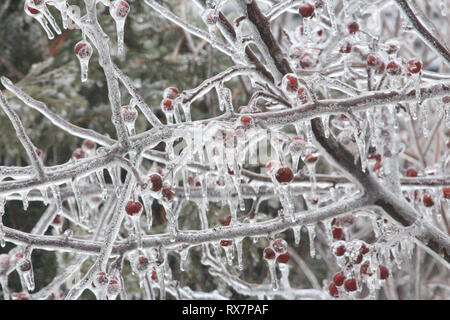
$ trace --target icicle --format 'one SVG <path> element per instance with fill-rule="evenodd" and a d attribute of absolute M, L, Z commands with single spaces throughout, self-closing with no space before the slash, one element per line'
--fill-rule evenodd
<path fill-rule="evenodd" d="M 294 228 L 293 226 L 294 240 L 295 244 L 297 247 L 300 243 L 301 237 L 301 226 L 295 226 Z"/>
<path fill-rule="evenodd" d="M 289 280 L 289 274 L 290 269 L 289 264 L 285 263 L 280 263 L 279 265 L 279 269 L 281 273 L 280 283 L 281 287 L 285 292 L 289 293 L 289 289 L 291 288 Z"/>
<path fill-rule="evenodd" d="M 52 2 L 55 7 L 61 12 L 62 21 L 63 25 L 63 28 L 66 29 L 68 28 L 68 9 L 67 0 L 53 0 Z"/>
<path fill-rule="evenodd" d="M 130 10 L 130 6 L 126 1 L 122 0 L 115 0 L 109 8 L 110 13 L 115 22 L 116 26 L 117 38 L 117 43 L 118 47 L 117 50 L 118 56 L 122 56 L 124 48 L 124 31 L 125 21 L 128 15 Z"/>
<path fill-rule="evenodd" d="M 185 247 L 187 248 L 182 249 L 180 253 L 180 271 L 185 271 L 185 263 L 187 259 L 190 247 Z"/>
<path fill-rule="evenodd" d="M 83 221 L 85 217 L 84 206 L 81 192 L 78 186 L 77 185 L 77 181 L 73 180 L 71 180 L 71 187 L 74 194 L 78 209 L 77 215 L 78 221 Z"/>
<path fill-rule="evenodd" d="M 329 116 L 328 114 L 321 117 L 324 128 L 325 136 L 327 138 L 329 137 L 330 133 L 329 123 L 330 115 Z"/>
<path fill-rule="evenodd" d="M 121 107 L 121 112 L 123 119 L 128 131 L 130 136 L 135 135 L 135 123 L 137 119 L 138 115 L 138 113 L 135 107 L 134 103 L 134 99 L 131 100 L 129 105 L 125 105 Z"/>
<path fill-rule="evenodd" d="M 61 195 L 60 190 L 58 185 L 53 185 L 52 184 L 51 189 L 53 193 L 54 198 L 56 202 L 56 209 L 58 212 L 62 212 L 63 209 Z"/>
<path fill-rule="evenodd" d="M 30 16 L 38 21 L 47 34 L 48 39 L 54 39 L 54 35 L 48 25 L 44 15 L 42 11 L 43 10 L 43 6 L 38 9 L 29 4 L 32 2 L 29 0 L 25 2 L 24 10 L 27 15 Z"/>
<path fill-rule="evenodd" d="M 103 169 L 95 172 L 96 176 L 101 188 L 102 188 L 102 199 L 105 200 L 107 199 L 108 193 L 108 192 L 104 178 Z"/>
<path fill-rule="evenodd" d="M 21 194 L 23 206 L 24 211 L 27 211 L 29 205 L 28 196 L 28 191 L 24 191 L 26 192 L 22 192 Z"/>
<path fill-rule="evenodd" d="M 113 167 L 108 167 L 106 168 L 110 176 L 113 187 L 116 194 L 118 197 L 120 194 L 120 188 L 118 184 L 120 180 L 119 179 L 117 176 L 117 168 Z"/>
<path fill-rule="evenodd" d="M 33 269 L 30 257 L 25 258 L 22 254 L 18 254 L 19 258 L 16 263 L 16 268 L 19 274 L 21 282 L 22 282 L 29 291 L 33 291 L 35 287 Z"/>
<path fill-rule="evenodd" d="M 271 282 L 273 291 L 277 291 L 279 289 L 278 280 L 276 272 L 276 267 L 275 260 L 267 260 L 270 274 Z"/>
<path fill-rule="evenodd" d="M 446 1 L 448 0 L 440 0 L 439 2 L 439 6 L 441 10 L 441 15 L 445 17 L 447 16 L 447 8 Z"/>
<path fill-rule="evenodd" d="M 426 139 L 429 135 L 428 120 L 428 111 L 423 109 L 422 108 L 421 114 L 422 118 L 422 122 L 421 126 L 422 126 L 423 135 Z"/>
<path fill-rule="evenodd" d="M 147 231 L 150 232 L 151 230 L 152 225 L 153 221 L 153 212 L 152 210 L 153 198 L 149 196 L 144 196 L 142 197 L 143 201 L 143 204 L 145 209 L 147 226 Z"/>
<path fill-rule="evenodd" d="M 43 201 L 44 205 L 48 205 L 49 204 L 49 200 L 47 187 L 42 187 L 44 188 L 40 189 L 41 195 L 42 193 Z"/>
<path fill-rule="evenodd" d="M 241 238 L 236 238 L 234 241 L 235 246 L 236 248 L 238 263 L 238 270 L 243 270 L 243 254 L 242 243 L 243 239 Z"/>
<path fill-rule="evenodd" d="M 306 227 L 308 231 L 310 247 L 310 254 L 313 259 L 315 256 L 315 246 L 314 242 L 315 238 L 315 225 L 307 225 Z"/>
<path fill-rule="evenodd" d="M 88 80 L 88 71 L 89 61 L 92 55 L 93 51 L 92 47 L 87 41 L 83 40 L 81 40 L 75 45 L 74 52 L 78 59 L 79 59 L 81 71 L 81 81 L 84 82 Z"/>
<path fill-rule="evenodd" d="M 332 28 L 332 32 L 333 34 L 337 34 L 338 30 L 337 26 L 335 13 L 334 11 L 333 0 L 325 0 L 327 8 L 327 12 L 328 11 L 331 24 Z"/>

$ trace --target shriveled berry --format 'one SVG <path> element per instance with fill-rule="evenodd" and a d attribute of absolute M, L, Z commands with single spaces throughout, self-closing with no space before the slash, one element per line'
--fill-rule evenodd
<path fill-rule="evenodd" d="M 286 90 L 289 92 L 294 92 L 298 90 L 298 82 L 297 78 L 291 75 L 287 75 L 286 78 L 287 79 L 286 84 Z"/>
<path fill-rule="evenodd" d="M 162 193 L 163 197 L 167 200 L 170 201 L 174 198 L 175 194 L 176 193 L 172 190 L 173 189 L 169 187 L 167 188 L 162 189 Z"/>
<path fill-rule="evenodd" d="M 151 190 L 155 192 L 157 192 L 161 190 L 163 185 L 162 178 L 160 175 L 155 173 L 149 176 L 149 179 L 151 183 Z"/>
<path fill-rule="evenodd" d="M 369 275 L 373 274 L 369 271 L 370 265 L 371 264 L 367 261 L 361 265 L 360 270 L 360 274 L 363 275 Z"/>
<path fill-rule="evenodd" d="M 75 159 L 80 159 L 84 157 L 85 155 L 85 153 L 83 149 L 79 148 L 78 148 L 73 152 L 72 157 Z"/>
<path fill-rule="evenodd" d="M 170 87 L 166 89 L 165 88 L 163 95 L 165 99 L 169 99 L 173 100 L 174 99 L 178 96 L 179 92 L 179 90 L 175 87 Z"/>
<path fill-rule="evenodd" d="M 430 207 L 434 206 L 434 202 L 431 196 L 429 195 L 424 195 L 423 198 L 423 203 L 425 206 L 426 207 Z"/>
<path fill-rule="evenodd" d="M 360 248 L 360 253 L 364 255 L 370 252 L 370 249 L 365 245 L 367 244 L 363 243 Z"/>
<path fill-rule="evenodd" d="M 265 248 L 264 251 L 264 258 L 270 260 L 276 259 L 275 258 L 276 254 L 275 253 L 271 248 Z"/>
<path fill-rule="evenodd" d="M 307 2 L 299 6 L 299 13 L 302 17 L 306 18 L 310 17 L 314 15 L 315 8 L 311 3 Z"/>
<path fill-rule="evenodd" d="M 40 11 L 36 9 L 29 6 L 27 6 L 27 10 L 32 14 L 35 15 L 40 13 Z"/>
<path fill-rule="evenodd" d="M 304 159 L 304 162 L 309 163 L 311 164 L 316 162 L 318 159 L 318 157 L 310 153 L 306 155 Z"/>
<path fill-rule="evenodd" d="M 329 286 L 329 292 L 330 296 L 337 298 L 339 296 L 338 294 L 338 290 L 335 283 L 333 282 L 331 282 Z"/>
<path fill-rule="evenodd" d="M 340 49 L 340 53 L 350 53 L 352 50 L 352 44 L 350 42 L 346 42 Z"/>
<path fill-rule="evenodd" d="M 172 100 L 168 99 L 164 99 L 162 102 L 163 110 L 166 111 L 172 111 L 173 109 L 173 107 Z"/>
<path fill-rule="evenodd" d="M 52 222 L 54 225 L 58 225 L 61 224 L 62 220 L 61 215 L 57 214 L 56 214 Z"/>
<path fill-rule="evenodd" d="M 291 169 L 286 167 L 287 168 L 281 168 L 277 170 L 275 177 L 278 182 L 283 183 L 288 183 L 292 181 L 294 177 L 293 173 Z"/>
<path fill-rule="evenodd" d="M 347 27 L 350 34 L 354 34 L 359 31 L 359 24 L 356 22 L 352 22 L 348 24 Z"/>
<path fill-rule="evenodd" d="M 231 240 L 221 240 L 220 242 L 220 246 L 224 247 L 229 246 L 233 243 L 232 242 Z"/>
<path fill-rule="evenodd" d="M 381 280 L 384 280 L 388 278 L 389 276 L 389 271 L 385 266 L 381 265 L 380 264 L 378 268 L 379 274 L 379 276 Z"/>
<path fill-rule="evenodd" d="M 356 279 L 347 279 L 346 281 L 345 279 L 344 286 L 345 290 L 348 292 L 356 291 L 357 290 L 357 286 Z"/>
<path fill-rule="evenodd" d="M 333 281 L 336 285 L 337 286 L 342 286 L 342 285 L 344 282 L 346 278 L 343 272 L 340 272 L 336 273 L 333 277 Z"/>
<path fill-rule="evenodd" d="M 149 265 L 149 260 L 144 256 L 139 256 L 137 260 L 136 270 L 143 272 L 147 270 Z"/>
<path fill-rule="evenodd" d="M 157 280 L 158 282 L 157 272 L 154 270 L 153 270 L 151 275 L 151 279 L 156 282 Z"/>
<path fill-rule="evenodd" d="M 288 262 L 290 258 L 290 254 L 287 252 L 278 256 L 276 261 L 279 263 L 283 263 L 284 264 L 288 263 Z"/>
<path fill-rule="evenodd" d="M 223 227 L 224 226 L 229 226 L 231 222 L 232 218 L 233 217 L 229 216 L 221 223 Z"/>
<path fill-rule="evenodd" d="M 332 231 L 333 238 L 336 240 L 344 240 L 344 236 L 343 229 L 341 228 L 333 228 Z"/>
<path fill-rule="evenodd" d="M 94 141 L 90 140 L 84 140 L 82 146 L 84 148 L 90 150 L 95 149 L 96 145 L 96 143 Z"/>
<path fill-rule="evenodd" d="M 358 256 L 353 261 L 354 264 L 359 264 L 361 263 L 363 259 L 363 255 L 362 254 L 358 254 Z"/>
<path fill-rule="evenodd" d="M 125 210 L 128 215 L 132 216 L 136 215 L 140 213 L 142 209 L 142 205 L 139 201 L 133 202 L 135 201 L 129 201 L 126 205 Z"/>

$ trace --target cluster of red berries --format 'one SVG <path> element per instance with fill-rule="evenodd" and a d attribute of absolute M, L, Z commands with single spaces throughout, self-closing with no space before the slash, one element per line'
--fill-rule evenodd
<path fill-rule="evenodd" d="M 173 110 L 173 100 L 178 96 L 179 92 L 179 90 L 175 87 L 170 87 L 166 89 L 165 90 L 163 94 L 163 99 L 161 103 L 161 107 L 163 111 L 168 112 L 172 112 Z"/>
<path fill-rule="evenodd" d="M 288 263 L 289 259 L 290 259 L 290 255 L 287 251 L 287 242 L 282 239 L 277 239 L 272 242 L 270 246 L 264 249 L 263 258 L 269 261 L 273 261 L 274 260 L 279 263 L 284 263 L 282 264 Z"/>
<path fill-rule="evenodd" d="M 142 211 L 142 204 L 138 201 L 128 201 L 128 202 L 125 207 L 125 209 L 126 213 L 130 216 L 139 216 Z"/>
<path fill-rule="evenodd" d="M 387 66 L 381 57 L 377 55 L 371 54 L 367 56 L 367 63 L 368 67 L 374 69 L 376 74 L 382 74 L 386 71 L 387 75 L 396 76 L 401 74 L 403 69 L 402 64 L 398 61 L 394 60 L 387 62 Z M 409 76 L 420 73 L 422 69 L 422 62 L 418 59 L 412 59 L 407 61 L 405 66 Z"/>

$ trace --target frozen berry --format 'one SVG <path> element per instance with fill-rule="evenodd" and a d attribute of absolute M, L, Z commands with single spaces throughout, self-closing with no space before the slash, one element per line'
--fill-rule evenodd
<path fill-rule="evenodd" d="M 333 238 L 336 240 L 342 240 L 344 239 L 344 235 L 343 230 L 342 228 L 333 228 L 332 230 Z"/>
<path fill-rule="evenodd" d="M 409 177 L 417 177 L 417 171 L 415 169 L 411 168 L 409 168 L 406 172 L 406 176 Z"/>
<path fill-rule="evenodd" d="M 450 188 L 443 188 L 443 195 L 445 199 L 450 199 Z"/>
<path fill-rule="evenodd" d="M 294 177 L 292 170 L 289 168 L 281 168 L 277 170 L 275 177 L 278 182 L 283 183 L 288 183 L 292 181 Z"/>
<path fill-rule="evenodd" d="M 162 109 L 165 111 L 172 111 L 173 109 L 173 107 L 172 100 L 168 99 L 164 99 L 162 102 Z"/>
<path fill-rule="evenodd" d="M 286 78 L 286 91 L 290 92 L 294 92 L 298 90 L 298 81 L 296 77 L 292 75 L 287 75 Z"/>
<path fill-rule="evenodd" d="M 136 215 L 140 213 L 142 209 L 142 205 L 139 201 L 135 202 L 133 201 L 129 201 L 126 205 L 125 210 L 128 215 L 132 216 Z"/>
<path fill-rule="evenodd" d="M 302 4 L 299 6 L 299 13 L 302 17 L 306 18 L 310 17 L 314 15 L 315 8 L 314 7 L 311 3 L 307 2 Z"/>
<path fill-rule="evenodd" d="M 420 72 L 422 68 L 422 63 L 420 60 L 416 59 L 412 59 L 407 62 L 407 69 L 410 73 L 415 74 Z"/>
<path fill-rule="evenodd" d="M 287 250 L 287 244 L 285 240 L 281 239 L 278 239 L 273 242 L 272 246 L 275 251 L 279 253 L 285 253 Z"/>
<path fill-rule="evenodd" d="M 156 173 L 149 176 L 149 179 L 151 183 L 151 190 L 155 192 L 161 191 L 163 183 L 162 182 L 162 178 L 158 173 L 157 175 Z"/>
<path fill-rule="evenodd" d="M 229 246 L 233 243 L 232 242 L 231 240 L 221 240 L 220 242 L 220 246 L 224 247 Z"/>
<path fill-rule="evenodd" d="M 174 99 L 178 96 L 179 92 L 179 90 L 175 87 L 170 87 L 166 89 L 165 89 L 163 94 L 164 98 L 169 99 Z"/>
<path fill-rule="evenodd" d="M 346 42 L 340 49 L 340 53 L 350 53 L 352 50 L 352 44 L 350 42 Z"/>
<path fill-rule="evenodd" d="M 360 268 L 360 274 L 363 275 L 371 275 L 372 273 L 371 274 L 369 270 L 370 268 L 370 264 L 367 260 L 367 262 L 363 263 Z"/>
<path fill-rule="evenodd" d="M 77 57 L 81 59 L 85 59 L 90 58 L 90 57 L 92 54 L 92 48 L 90 44 L 88 42 L 84 41 L 80 41 L 75 45 L 74 52 L 77 56 Z"/>
<path fill-rule="evenodd" d="M 380 279 L 383 280 L 387 279 L 389 276 L 389 271 L 385 266 L 381 265 L 378 267 L 379 275 Z"/>
<path fill-rule="evenodd" d="M 357 286 L 356 279 L 347 279 L 346 281 L 345 279 L 344 286 L 345 290 L 348 292 L 356 291 L 357 290 Z"/>
<path fill-rule="evenodd" d="M 393 76 L 398 75 L 400 75 L 402 70 L 401 71 L 401 67 L 396 61 L 392 61 L 388 63 L 386 67 L 386 71 L 389 75 Z"/>
<path fill-rule="evenodd" d="M 23 258 L 17 262 L 17 268 L 22 272 L 27 272 L 31 270 L 31 264 L 30 260 Z"/>
<path fill-rule="evenodd" d="M 333 281 L 336 285 L 337 286 L 342 286 L 343 283 L 346 278 L 343 272 L 340 272 L 336 273 L 333 277 Z"/>
<path fill-rule="evenodd" d="M 277 257 L 277 261 L 278 263 L 282 263 L 284 264 L 288 263 L 288 262 L 290 258 L 290 254 L 287 252 L 283 254 L 282 254 Z"/>
<path fill-rule="evenodd" d="M 90 150 L 95 149 L 96 145 L 96 143 L 94 141 L 90 140 L 84 140 L 82 146 L 85 149 Z"/>
<path fill-rule="evenodd" d="M 363 255 L 362 254 L 358 254 L 358 256 L 353 261 L 354 264 L 359 264 L 361 263 L 363 259 Z"/>
<path fill-rule="evenodd" d="M 165 199 L 169 201 L 170 201 L 174 198 L 175 194 L 175 192 L 171 189 L 173 188 L 166 188 L 162 189 L 162 194 L 164 198 Z"/>
<path fill-rule="evenodd" d="M 272 260 L 275 259 L 276 254 L 275 253 L 271 248 L 265 248 L 264 251 L 264 258 L 268 260 Z"/>
<path fill-rule="evenodd" d="M 118 17 L 122 18 L 126 18 L 129 13 L 130 9 L 130 8 L 129 4 L 125 1 L 121 0 L 117 1 L 116 0 L 117 5 L 114 5 L 115 9 L 115 15 Z"/>
<path fill-rule="evenodd" d="M 338 296 L 338 290 L 335 283 L 333 282 L 331 282 L 329 286 L 329 294 L 333 297 L 337 298 Z"/>
<path fill-rule="evenodd" d="M 153 270 L 151 275 L 151 279 L 156 282 L 157 280 L 158 282 L 157 272 L 154 270 Z"/>
<path fill-rule="evenodd" d="M 429 195 L 424 195 L 423 198 L 423 204 L 427 207 L 432 207 L 434 204 L 434 202 L 431 196 Z"/>
<path fill-rule="evenodd" d="M 340 245 L 340 246 L 336 248 L 335 253 L 336 256 L 343 256 L 345 254 L 346 250 L 346 249 L 345 245 Z"/>
<path fill-rule="evenodd" d="M 223 227 L 224 226 L 229 226 L 231 222 L 232 218 L 233 217 L 229 216 L 221 223 Z"/>
<path fill-rule="evenodd" d="M 360 253 L 364 255 L 368 253 L 369 253 L 370 250 L 369 249 L 366 245 L 367 244 L 363 243 L 360 248 Z"/>
<path fill-rule="evenodd" d="M 354 34 L 359 31 L 359 24 L 356 22 L 352 22 L 348 24 L 347 27 L 350 34 Z"/>
<path fill-rule="evenodd" d="M 72 157 L 75 159 L 80 159 L 84 157 L 85 155 L 85 151 L 80 148 L 78 148 L 73 152 Z"/>
<path fill-rule="evenodd" d="M 311 164 L 316 162 L 318 159 L 318 157 L 310 153 L 306 155 L 304 159 L 304 162 L 309 163 Z"/>

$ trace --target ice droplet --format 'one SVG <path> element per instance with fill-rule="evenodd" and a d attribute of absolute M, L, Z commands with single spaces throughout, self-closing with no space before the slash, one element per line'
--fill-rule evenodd
<path fill-rule="evenodd" d="M 88 80 L 88 71 L 89 61 L 92 55 L 93 51 L 92 47 L 87 41 L 83 40 L 81 40 L 76 44 L 74 48 L 74 52 L 78 59 L 79 59 L 81 71 L 81 81 L 84 82 Z"/>

